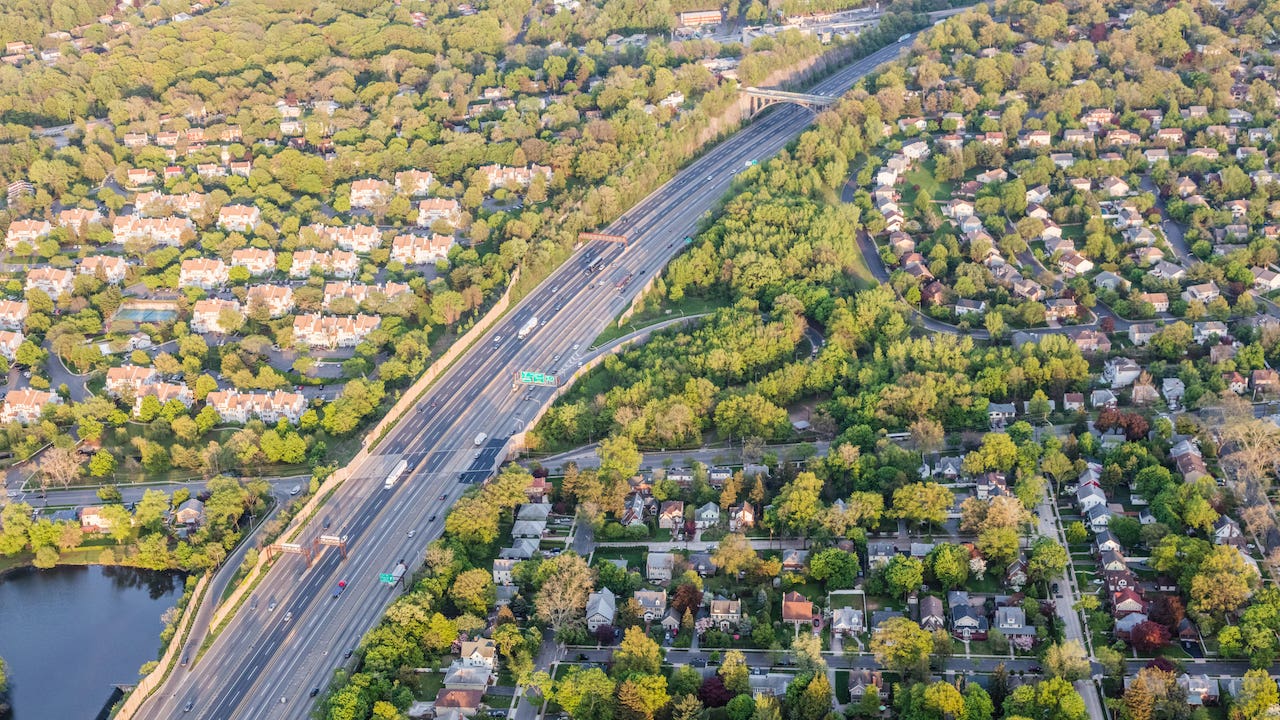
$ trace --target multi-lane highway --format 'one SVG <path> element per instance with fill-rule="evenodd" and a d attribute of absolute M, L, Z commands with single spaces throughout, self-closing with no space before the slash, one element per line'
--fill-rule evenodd
<path fill-rule="evenodd" d="M 374 455 L 336 492 L 319 515 L 331 528 L 325 531 L 315 522 L 302 532 L 303 543 L 324 532 L 347 535 L 349 552 L 345 561 L 330 547 L 308 569 L 299 556 L 280 559 L 197 664 L 179 669 L 138 714 L 147 718 L 307 718 L 314 702 L 309 696 L 313 688 L 325 688 L 335 669 L 354 660 L 345 658 L 400 591 L 377 582 L 402 558 L 416 567 L 428 543 L 440 534 L 447 509 L 469 486 L 466 481 L 481 479 L 499 463 L 509 436 L 523 430 L 553 389 L 513 384 L 520 369 L 568 375 L 576 370 L 592 340 L 631 303 L 635 295 L 683 246 L 683 242 L 749 161 L 771 157 L 813 120 L 811 112 L 790 105 L 779 107 L 704 154 L 603 232 L 629 237 L 628 245 L 594 241 L 579 251 L 500 322 L 434 384 L 416 411 L 411 411 L 379 445 Z M 810 90 L 827 96 L 842 93 L 876 66 L 896 56 L 909 40 L 890 46 L 831 75 Z M 385 473 L 403 457 L 411 470 L 393 489 L 383 490 Z M 540 323 L 527 337 L 519 340 L 517 330 L 534 315 Z M 333 591 L 342 579 L 347 588 L 335 598 Z M 487 436 L 479 446 L 474 442 L 480 432 Z M 586 267 L 599 263 L 604 267 L 590 272 Z"/>

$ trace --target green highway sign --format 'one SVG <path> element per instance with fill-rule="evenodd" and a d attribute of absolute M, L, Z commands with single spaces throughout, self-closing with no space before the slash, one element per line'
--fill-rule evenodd
<path fill-rule="evenodd" d="M 394 575 L 389 573 L 383 573 L 379 575 L 379 581 L 383 583 L 392 584 L 396 583 L 396 579 Z"/>
<path fill-rule="evenodd" d="M 558 384 L 556 376 L 537 372 L 527 371 L 521 371 L 519 374 L 519 382 L 527 384 L 555 386 Z"/>

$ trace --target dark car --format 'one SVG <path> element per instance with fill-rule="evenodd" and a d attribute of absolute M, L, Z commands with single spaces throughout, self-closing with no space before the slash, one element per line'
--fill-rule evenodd
<path fill-rule="evenodd" d="M 316 697 L 319 693 L 321 688 L 317 687 L 313 687 L 309 694 L 309 697 Z"/>
<path fill-rule="evenodd" d="M 182 712 L 189 712 L 193 709 L 194 705 L 194 701 L 188 701 L 184 707 Z"/>
<path fill-rule="evenodd" d="M 349 649 L 347 650 L 346 650 L 343 656 L 345 660 L 346 659 L 350 658 L 353 653 L 353 650 Z"/>
<path fill-rule="evenodd" d="M 707 660 L 700 658 L 696 658 L 690 661 L 690 666 L 698 668 L 703 668 L 707 666 Z"/>

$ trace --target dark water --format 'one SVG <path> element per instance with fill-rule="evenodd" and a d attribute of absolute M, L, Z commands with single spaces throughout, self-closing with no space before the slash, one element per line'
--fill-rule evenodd
<path fill-rule="evenodd" d="M 181 598 L 183 575 L 100 566 L 70 566 L 41 571 L 26 568 L 0 578 L 0 656 L 6 661 L 14 720 L 91 720 L 111 695 L 113 684 L 132 684 L 138 679 L 138 667 L 159 656 L 159 635 L 163 628 L 161 615 Z"/>

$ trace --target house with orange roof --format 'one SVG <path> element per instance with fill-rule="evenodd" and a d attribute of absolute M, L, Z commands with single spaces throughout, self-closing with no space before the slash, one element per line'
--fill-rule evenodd
<path fill-rule="evenodd" d="M 258 307 L 266 308 L 268 315 L 273 318 L 280 317 L 292 311 L 295 305 L 294 297 L 292 288 L 288 286 L 270 285 L 256 285 L 249 288 L 246 295 L 246 304 L 249 312 Z"/>
<path fill-rule="evenodd" d="M 226 284 L 228 280 L 228 267 L 220 259 L 192 258 L 183 261 L 180 266 L 179 287 L 197 287 L 207 290 Z"/>
<path fill-rule="evenodd" d="M 8 391 L 0 408 L 0 423 L 6 423 L 16 422 L 24 424 L 29 424 L 40 419 L 45 408 L 50 405 L 63 403 L 61 397 L 54 393 L 27 388 Z"/>

